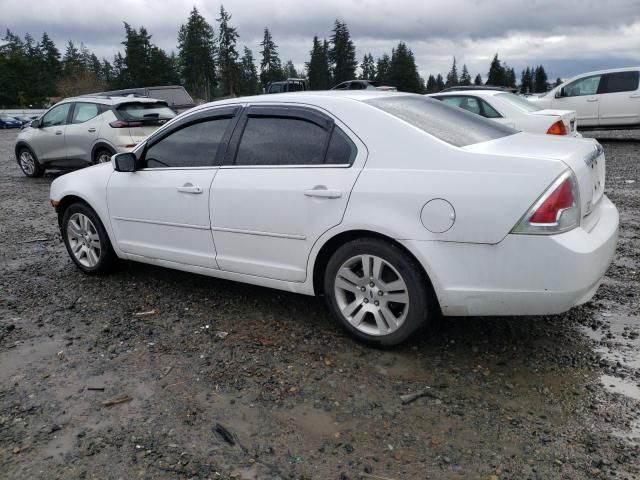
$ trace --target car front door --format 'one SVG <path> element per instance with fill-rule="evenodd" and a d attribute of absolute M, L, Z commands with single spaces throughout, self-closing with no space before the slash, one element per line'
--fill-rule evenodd
<path fill-rule="evenodd" d="M 69 119 L 71 107 L 72 103 L 64 103 L 53 108 L 46 113 L 40 121 L 37 133 L 32 141 L 32 145 L 39 160 L 44 163 L 55 164 L 58 162 L 62 165 L 66 159 L 65 143 L 65 139 L 64 135 Z"/>
<path fill-rule="evenodd" d="M 640 97 L 639 82 L 640 72 L 636 70 L 635 71 L 615 72 L 604 75 L 600 86 L 600 106 L 599 113 L 601 126 L 619 126 L 640 124 Z"/>
<path fill-rule="evenodd" d="M 102 119 L 101 114 L 103 111 L 100 105 L 94 103 L 84 102 L 75 102 L 71 116 L 71 120 L 65 131 L 65 142 L 68 161 L 76 161 L 80 164 L 93 163 L 92 147 L 99 134 L 100 129 L 102 125 Z"/>
<path fill-rule="evenodd" d="M 339 122 L 312 107 L 250 106 L 244 113 L 237 126 L 223 165 L 214 180 L 212 192 L 211 222 L 220 270 L 287 281 L 300 282 L 305 281 L 307 262 L 312 246 L 322 234 L 342 221 L 351 190 L 366 159 L 366 148 Z"/>
<path fill-rule="evenodd" d="M 107 198 L 110 218 L 118 247 L 133 258 L 146 258 L 213 269 L 217 268 L 210 221 L 211 184 L 218 171 L 238 107 L 223 107 L 186 116 L 171 128 L 150 139 L 140 155 L 139 168 L 134 172 L 114 172 L 110 179 L 107 191 Z"/>
<path fill-rule="evenodd" d="M 594 127 L 599 125 L 599 106 L 600 96 L 598 92 L 601 79 L 601 75 L 594 75 L 588 77 L 582 78 L 570 83 L 561 89 L 559 98 L 553 98 L 552 108 L 564 110 L 576 110 L 578 121 L 579 126 L 587 126 Z"/>

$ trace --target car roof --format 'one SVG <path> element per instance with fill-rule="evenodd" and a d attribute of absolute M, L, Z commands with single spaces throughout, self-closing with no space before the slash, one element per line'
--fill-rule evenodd
<path fill-rule="evenodd" d="M 476 89 L 471 90 L 467 90 L 453 91 L 442 92 L 431 94 L 426 95 L 429 96 L 461 96 L 466 95 L 489 96 L 493 96 L 504 93 L 512 93 L 507 91 L 502 90 Z"/>
<path fill-rule="evenodd" d="M 128 96 L 110 96 L 88 95 L 83 95 L 81 96 L 65 98 L 56 104 L 60 104 L 70 102 L 89 102 L 107 105 L 118 105 L 124 103 L 129 103 L 133 102 L 138 103 L 154 103 L 161 102 L 166 103 L 165 100 L 144 97 Z"/>
<path fill-rule="evenodd" d="M 632 67 L 617 68 L 613 69 L 609 69 L 594 71 L 587 72 L 576 75 L 572 77 L 568 80 L 576 79 L 582 77 L 601 74 L 611 73 L 615 73 L 629 71 L 640 71 L 640 66 L 630 66 Z"/>

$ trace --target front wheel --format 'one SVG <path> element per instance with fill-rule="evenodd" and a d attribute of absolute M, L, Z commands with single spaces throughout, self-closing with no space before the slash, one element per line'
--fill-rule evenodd
<path fill-rule="evenodd" d="M 18 152 L 18 163 L 21 169 L 26 176 L 33 178 L 37 177 L 41 177 L 44 173 L 44 169 L 38 161 L 33 153 L 30 149 L 26 147 L 22 147 Z"/>
<path fill-rule="evenodd" d="M 426 324 L 434 310 L 430 288 L 419 265 L 408 255 L 393 243 L 371 238 L 353 240 L 340 247 L 329 260 L 325 274 L 324 285 L 325 296 L 330 310 L 344 328 L 361 341 L 382 346 L 392 346 L 401 343 L 417 330 Z"/>
<path fill-rule="evenodd" d="M 75 203 L 67 208 L 64 213 L 61 226 L 64 243 L 71 258 L 82 271 L 88 274 L 99 274 L 108 272 L 113 268 L 117 260 L 104 226 L 94 211 L 85 204 L 81 203 Z"/>

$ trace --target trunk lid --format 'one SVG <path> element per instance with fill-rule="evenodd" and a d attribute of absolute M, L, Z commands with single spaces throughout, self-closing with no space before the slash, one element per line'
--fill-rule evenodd
<path fill-rule="evenodd" d="M 538 111 L 530 112 L 531 115 L 560 117 L 564 124 L 566 129 L 569 134 L 575 134 L 577 130 L 577 116 L 575 111 L 569 110 L 542 109 Z"/>
<path fill-rule="evenodd" d="M 557 136 L 549 135 L 543 136 L 525 133 L 520 133 L 490 141 L 464 147 L 465 150 L 491 154 L 515 157 L 539 158 L 547 160 L 556 160 L 561 161 L 571 168 L 577 179 L 580 191 L 581 213 L 583 221 L 588 218 L 603 197 L 605 185 L 605 156 L 601 145 L 595 139 L 579 138 L 569 138 L 565 136 Z"/>

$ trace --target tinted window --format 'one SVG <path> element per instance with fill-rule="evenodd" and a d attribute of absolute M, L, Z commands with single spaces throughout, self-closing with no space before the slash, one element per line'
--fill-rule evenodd
<path fill-rule="evenodd" d="M 269 87 L 269 93 L 280 93 L 283 91 L 282 88 L 282 84 L 274 84 Z"/>
<path fill-rule="evenodd" d="M 495 110 L 488 102 L 484 100 L 480 100 L 483 113 L 483 116 L 487 118 L 500 118 L 503 116 L 500 113 Z"/>
<path fill-rule="evenodd" d="M 326 159 L 326 164 L 352 164 L 357 154 L 357 149 L 355 145 L 343 131 L 336 126 L 334 130 L 328 147 Z"/>
<path fill-rule="evenodd" d="M 117 110 L 124 120 L 130 121 L 165 120 L 170 119 L 176 116 L 175 112 L 169 108 L 166 104 L 161 102 L 155 103 L 132 102 L 119 105 Z"/>
<path fill-rule="evenodd" d="M 369 100 L 365 102 L 390 114 L 418 128 L 435 137 L 452 145 L 459 147 L 487 141 L 518 133 L 518 131 L 463 110 L 449 106 L 437 100 L 416 95 L 403 95 Z"/>
<path fill-rule="evenodd" d="M 326 131 L 318 125 L 301 119 L 293 118 L 263 117 L 249 117 L 238 149 L 235 165 L 313 165 L 322 163 L 325 143 L 327 136 Z"/>
<path fill-rule="evenodd" d="M 71 123 L 74 124 L 82 123 L 94 118 L 100 114 L 100 108 L 97 104 L 85 103 L 76 103 Z"/>
<path fill-rule="evenodd" d="M 620 72 L 608 74 L 604 76 L 602 89 L 600 93 L 614 93 L 619 92 L 634 91 L 638 89 L 639 81 L 639 71 L 631 71 L 629 72 Z"/>
<path fill-rule="evenodd" d="M 350 84 L 350 82 L 345 82 L 341 84 L 340 84 L 333 88 L 336 90 L 339 90 L 348 89 Z"/>
<path fill-rule="evenodd" d="M 147 149 L 145 156 L 145 168 L 188 167 L 199 167 L 213 165 L 218 149 L 221 144 L 223 136 L 231 120 L 227 118 L 222 118 L 200 122 L 187 126 L 172 133 Z"/>
<path fill-rule="evenodd" d="M 592 95 L 597 94 L 601 76 L 593 76 L 582 79 L 576 81 L 570 84 L 563 88 L 563 96 L 571 97 L 575 96 Z"/>
<path fill-rule="evenodd" d="M 41 125 L 42 127 L 46 127 L 66 125 L 69 111 L 72 103 L 67 103 L 55 107 L 51 110 L 43 117 Z"/>

